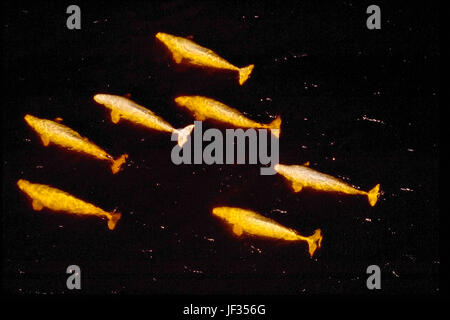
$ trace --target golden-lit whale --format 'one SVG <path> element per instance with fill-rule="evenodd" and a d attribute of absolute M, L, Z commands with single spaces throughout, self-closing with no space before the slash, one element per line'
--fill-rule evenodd
<path fill-rule="evenodd" d="M 291 182 L 291 186 L 294 192 L 300 192 L 304 187 L 326 192 L 334 192 L 352 195 L 363 195 L 367 196 L 370 205 L 374 207 L 380 194 L 380 184 L 377 184 L 374 188 L 367 192 L 358 189 L 337 178 L 317 171 L 309 168 L 309 163 L 302 165 L 288 165 L 278 164 L 274 166 L 275 171 Z"/>
<path fill-rule="evenodd" d="M 247 118 L 239 111 L 211 98 L 200 96 L 177 96 L 174 100 L 177 105 L 185 108 L 191 112 L 196 120 L 202 121 L 206 119 L 210 119 L 233 125 L 233 126 L 243 128 L 261 128 L 270 129 L 272 133 L 277 137 L 279 137 L 281 132 L 281 117 L 279 116 L 269 124 L 262 124 Z"/>
<path fill-rule="evenodd" d="M 239 75 L 239 84 L 242 85 L 249 77 L 255 65 L 252 64 L 245 67 L 239 68 L 233 65 L 221 57 L 211 50 L 203 47 L 188 39 L 182 37 L 171 35 L 166 33 L 158 32 L 155 37 L 164 44 L 172 54 L 173 59 L 176 63 L 180 63 L 184 60 L 191 64 L 196 66 L 235 71 L 238 71 Z"/>
<path fill-rule="evenodd" d="M 47 185 L 32 183 L 23 179 L 19 179 L 17 182 L 18 187 L 32 200 L 32 206 L 34 210 L 39 211 L 45 208 L 47 208 L 53 211 L 62 212 L 83 216 L 95 216 L 108 220 L 108 229 L 113 230 L 121 217 L 121 213 L 115 212 L 107 212 L 102 209 L 75 197 L 66 192 Z"/>
<path fill-rule="evenodd" d="M 111 110 L 111 119 L 113 123 L 117 124 L 120 120 L 122 118 L 139 125 L 155 130 L 172 133 L 176 133 L 178 136 L 178 144 L 181 148 L 186 143 L 190 134 L 194 127 L 194 125 L 189 125 L 182 129 L 174 129 L 169 123 L 146 108 L 141 106 L 129 99 L 121 96 L 108 94 L 96 94 L 93 99 L 98 103 L 103 105 L 107 108 Z"/>
<path fill-rule="evenodd" d="M 81 136 L 79 133 L 60 123 L 50 120 L 37 118 L 37 117 L 27 114 L 24 118 L 28 125 L 38 133 L 44 146 L 47 146 L 51 143 L 67 149 L 86 154 L 97 159 L 107 161 L 111 163 L 111 169 L 114 174 L 120 171 L 128 156 L 126 153 L 115 159 L 104 150 L 86 138 Z M 62 119 L 58 118 L 56 119 L 60 120 Z"/>
<path fill-rule="evenodd" d="M 216 207 L 212 209 L 212 214 L 224 220 L 232 225 L 233 232 L 238 236 L 240 236 L 244 233 L 252 235 L 288 241 L 305 241 L 308 243 L 309 253 L 312 257 L 316 249 L 321 248 L 322 236 L 320 229 L 315 230 L 314 234 L 308 237 L 303 236 L 299 234 L 294 230 L 283 226 L 278 223 L 255 212 L 237 207 Z"/>

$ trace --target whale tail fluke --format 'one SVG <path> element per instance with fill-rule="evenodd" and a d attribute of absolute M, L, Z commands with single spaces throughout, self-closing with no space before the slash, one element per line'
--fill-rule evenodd
<path fill-rule="evenodd" d="M 321 247 L 322 237 L 323 239 L 322 234 L 320 229 L 316 229 L 313 235 L 312 235 L 303 239 L 306 240 L 308 244 L 309 253 L 311 257 L 312 257 L 316 250 Z"/>
<path fill-rule="evenodd" d="M 108 228 L 109 230 L 113 230 L 116 226 L 117 222 L 119 221 L 121 217 L 121 213 L 118 212 L 117 213 L 115 209 L 110 215 L 110 217 L 108 219 Z"/>
<path fill-rule="evenodd" d="M 239 69 L 239 84 L 242 85 L 246 82 L 250 75 L 254 67 L 254 65 L 252 64 L 245 67 Z"/>
<path fill-rule="evenodd" d="M 177 130 L 178 138 L 178 144 L 181 148 L 188 140 L 188 138 L 194 128 L 194 124 L 190 125 L 189 125 L 182 129 Z"/>
<path fill-rule="evenodd" d="M 271 133 L 276 137 L 279 138 L 281 133 L 281 116 L 277 116 L 275 120 L 274 120 L 266 126 L 270 129 L 271 129 Z"/>
<path fill-rule="evenodd" d="M 113 173 L 114 174 L 118 173 L 121 169 L 122 165 L 125 163 L 127 158 L 128 158 L 128 154 L 124 154 L 117 158 L 118 159 L 113 160 L 113 162 L 111 166 L 111 169 Z"/>
<path fill-rule="evenodd" d="M 374 188 L 370 190 L 367 194 L 368 199 L 369 203 L 371 206 L 375 206 L 375 205 L 378 200 L 380 193 L 380 184 L 377 184 Z"/>

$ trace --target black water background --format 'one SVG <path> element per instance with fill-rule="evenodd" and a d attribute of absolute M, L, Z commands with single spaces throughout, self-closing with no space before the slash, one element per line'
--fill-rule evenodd
<path fill-rule="evenodd" d="M 2 161 L 3 287 L 13 293 L 69 293 L 65 285 L 67 265 L 76 264 L 82 268 L 83 293 L 256 293 L 279 294 L 324 293 L 367 293 L 365 270 L 370 264 L 381 266 L 384 293 L 432 293 L 438 291 L 439 250 L 438 187 L 438 129 L 439 82 L 438 9 L 431 3 L 382 5 L 382 30 L 370 31 L 365 27 L 365 5 L 347 2 L 325 6 L 306 1 L 290 5 L 251 3 L 195 3 L 175 1 L 164 4 L 131 3 L 122 5 L 81 3 L 82 29 L 74 32 L 65 28 L 65 5 L 53 3 L 3 5 L 3 157 Z M 200 94 L 213 97 L 245 112 L 249 117 L 265 122 L 280 113 L 283 120 L 279 160 L 284 163 L 311 162 L 313 168 L 344 178 L 366 190 L 381 182 L 384 193 L 376 207 L 370 208 L 365 198 L 336 196 L 305 192 L 293 195 L 280 176 L 259 176 L 259 166 L 190 165 L 174 166 L 170 160 L 171 142 L 168 135 L 137 128 L 127 123 L 112 124 L 106 111 L 92 101 L 93 94 L 100 92 L 127 94 L 180 128 L 192 122 L 192 118 L 178 109 L 171 101 L 178 94 Z M 303 244 L 284 244 L 253 239 L 235 239 L 224 225 L 209 215 L 214 205 L 233 205 L 251 208 L 307 235 L 320 227 L 324 235 L 323 246 L 311 260 Z M 114 154 L 130 153 L 130 162 L 123 172 L 112 176 L 106 164 L 53 147 L 44 148 L 22 119 L 26 112 L 44 118 L 62 117 L 66 124 Z M 113 233 L 107 229 L 104 221 L 33 211 L 28 200 L 14 185 L 21 178 L 58 187 L 111 211 L 116 207 L 124 214 Z M 256 64 L 251 79 L 241 88 L 234 75 L 175 68 L 153 37 L 159 31 L 194 37 L 195 41 L 214 50 L 238 66 Z"/>

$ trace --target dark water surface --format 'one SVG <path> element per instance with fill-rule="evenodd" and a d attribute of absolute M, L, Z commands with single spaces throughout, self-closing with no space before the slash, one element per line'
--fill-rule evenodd
<path fill-rule="evenodd" d="M 67 293 L 65 269 L 74 263 L 82 269 L 82 293 L 258 293 L 265 294 L 366 293 L 367 266 L 375 264 L 381 267 L 383 293 L 435 293 L 439 291 L 438 127 L 439 85 L 438 8 L 429 3 L 382 6 L 382 30 L 371 31 L 366 28 L 366 5 L 349 1 L 321 6 L 312 1 L 283 5 L 174 1 L 163 4 L 132 3 L 119 5 L 79 3 L 82 14 L 81 30 L 66 29 L 66 5 L 55 3 L 29 5 L 5 4 L 3 24 L 3 63 L 5 86 L 3 96 L 2 220 L 3 224 L 3 286 L 9 293 Z M 310 160 L 312 168 L 340 177 L 366 191 L 379 182 L 384 193 L 373 209 L 364 197 L 345 197 L 308 191 L 294 195 L 281 176 L 260 176 L 260 165 L 174 165 L 169 155 L 174 144 L 168 134 L 149 131 L 126 122 L 113 125 L 106 110 L 92 100 L 94 93 L 131 94 L 131 98 L 154 111 L 178 128 L 192 123 L 192 117 L 175 106 L 172 99 L 179 94 L 198 94 L 213 97 L 240 110 L 253 119 L 267 123 L 280 113 L 283 120 L 280 144 L 280 163 L 299 164 Z M 306 235 L 321 227 L 324 237 L 321 248 L 311 260 L 304 242 L 292 244 L 249 238 L 235 239 L 227 226 L 210 215 L 211 208 L 220 205 L 248 207 Z M 123 172 L 112 176 L 107 164 L 51 146 L 46 149 L 22 119 L 26 112 L 44 118 L 63 117 L 64 123 L 116 156 L 125 152 L 131 157 Z M 105 221 L 43 211 L 34 212 L 29 201 L 14 185 L 19 178 L 55 186 L 108 210 L 118 209 L 124 215 L 113 232 L 107 229 Z M 243 87 L 239 86 L 235 75 L 174 66 L 167 53 L 153 38 L 158 30 L 183 36 L 193 35 L 196 42 L 211 49 L 237 66 L 256 64 L 251 77 Z"/>

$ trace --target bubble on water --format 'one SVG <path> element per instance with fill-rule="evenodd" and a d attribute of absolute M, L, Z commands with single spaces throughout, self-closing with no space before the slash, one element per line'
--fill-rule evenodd
<path fill-rule="evenodd" d="M 252 245 L 250 245 L 251 249 L 250 252 L 253 253 L 257 252 L 259 254 L 263 253 L 262 252 L 262 250 Z"/>
<path fill-rule="evenodd" d="M 215 239 L 213 238 L 208 238 L 205 236 L 202 238 L 210 242 L 215 242 Z"/>
<path fill-rule="evenodd" d="M 289 211 L 286 210 L 276 209 L 274 209 L 271 211 L 272 213 L 276 212 L 280 213 L 285 214 Z"/>
<path fill-rule="evenodd" d="M 196 274 L 202 274 L 205 273 L 201 270 L 197 269 L 192 269 L 185 265 L 183 267 L 185 271 L 186 272 L 190 272 Z"/>
<path fill-rule="evenodd" d="M 406 257 L 412 261 L 415 262 L 416 261 L 416 257 L 410 254 L 405 254 L 405 258 Z"/>
<path fill-rule="evenodd" d="M 378 119 L 372 118 L 367 117 L 366 115 L 362 115 L 362 117 L 357 119 L 358 120 L 362 120 L 376 123 L 385 124 L 387 124 L 383 121 Z"/>

